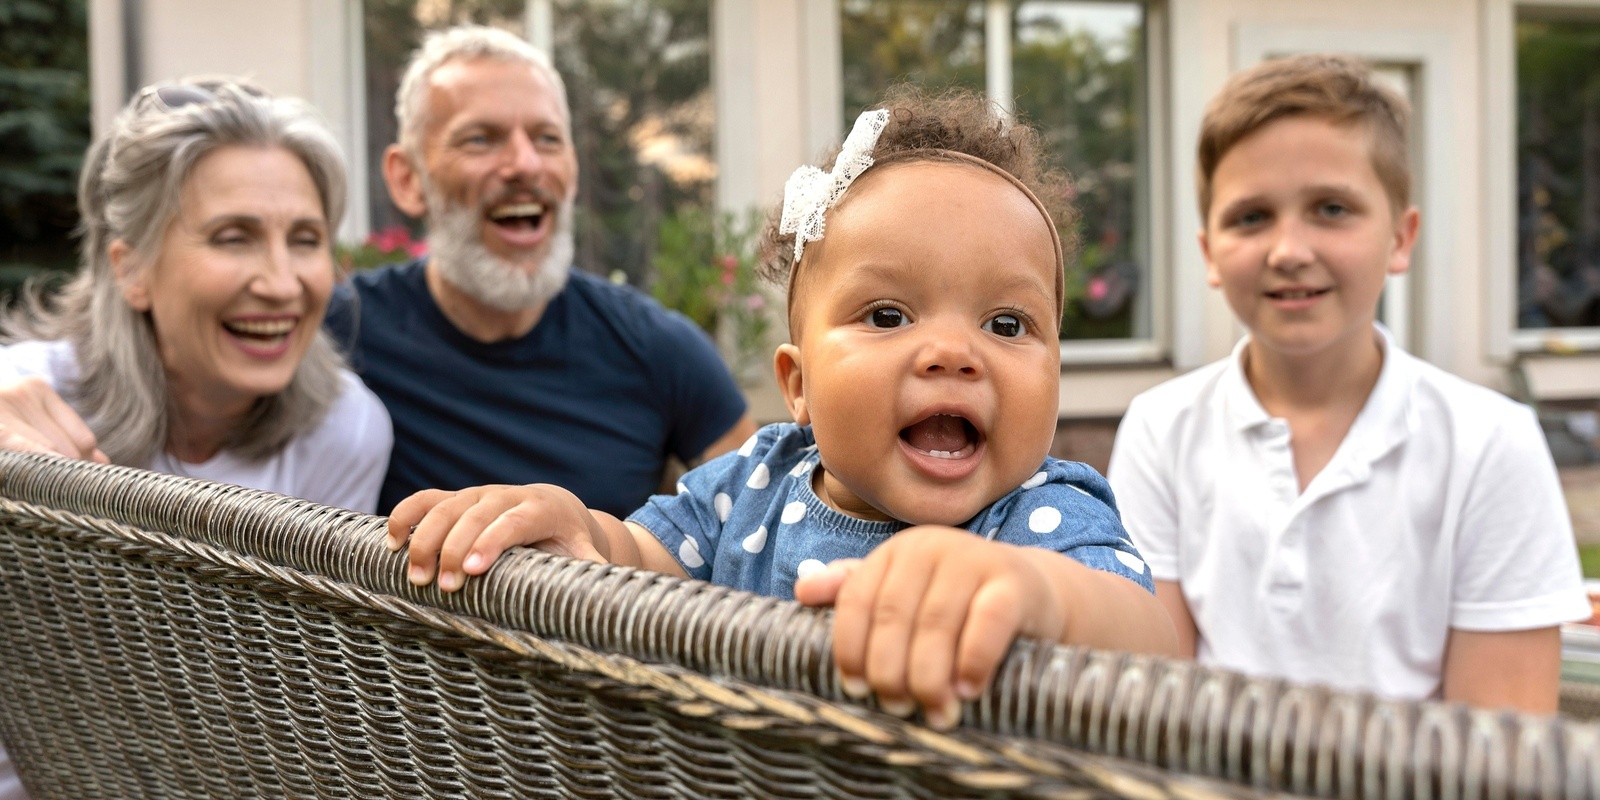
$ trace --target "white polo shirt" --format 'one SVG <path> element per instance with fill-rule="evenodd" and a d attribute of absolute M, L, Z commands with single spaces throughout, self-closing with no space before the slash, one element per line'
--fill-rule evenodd
<path fill-rule="evenodd" d="M 1196 657 L 1201 664 L 1408 699 L 1438 697 L 1449 629 L 1496 631 L 1545 627 L 1589 617 L 1571 526 L 1551 455 L 1531 409 L 1426 363 L 1399 349 L 1378 326 L 1386 356 L 1377 384 L 1333 458 L 1300 494 L 1286 421 L 1266 414 L 1241 369 L 1246 340 L 1227 358 L 1156 387 L 1134 399 L 1118 431 L 1108 471 L 1123 520 L 1157 580 L 1179 581 L 1200 634 Z"/>

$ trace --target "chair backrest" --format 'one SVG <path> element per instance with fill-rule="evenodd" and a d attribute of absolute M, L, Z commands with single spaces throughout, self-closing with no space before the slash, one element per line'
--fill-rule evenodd
<path fill-rule="evenodd" d="M 1600 784 L 1600 731 L 1590 725 L 1430 704 L 1402 704 L 1213 671 L 1178 662 L 1020 641 L 987 696 L 969 705 L 964 727 L 943 735 L 842 698 L 831 664 L 829 614 L 697 582 L 519 550 L 453 596 L 407 584 L 400 556 L 382 547 L 382 519 L 247 489 L 45 456 L 0 451 L 0 732 L 34 798 L 635 796 L 640 797 L 983 797 L 1004 794 L 1058 797 L 1220 798 L 1289 793 L 1344 797 L 1592 797 Z"/>

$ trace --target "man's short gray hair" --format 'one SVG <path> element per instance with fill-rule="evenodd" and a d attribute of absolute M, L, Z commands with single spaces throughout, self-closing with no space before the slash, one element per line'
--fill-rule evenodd
<path fill-rule="evenodd" d="M 547 80 L 557 93 L 569 133 L 571 115 L 563 80 L 546 53 L 519 37 L 501 29 L 477 25 L 464 25 L 429 33 L 409 61 L 396 96 L 395 110 L 400 147 L 412 155 L 419 155 L 429 110 L 427 87 L 432 74 L 447 63 L 458 60 L 491 59 L 526 63 Z"/>
<path fill-rule="evenodd" d="M 85 157 L 79 188 L 81 269 L 53 301 L 36 292 L 0 322 L 0 339 L 65 339 L 73 345 L 80 371 L 74 384 L 61 389 L 95 434 L 99 448 L 115 463 L 145 467 L 167 444 L 173 406 L 150 314 L 135 311 L 125 300 L 109 255 L 111 242 L 121 239 L 139 255 L 139 270 L 153 267 L 168 229 L 180 210 L 180 196 L 191 173 L 204 157 L 225 147 L 282 148 L 295 155 L 308 171 L 326 215 L 330 240 L 346 203 L 346 175 L 337 142 L 313 110 L 302 101 L 274 98 L 250 85 L 230 79 L 198 79 L 188 84 L 192 102 L 168 109 L 153 88 L 143 91 L 118 114 L 106 136 L 92 145 Z M 343 360 L 320 329 L 284 391 L 260 399 L 223 445 L 249 460 L 276 454 L 296 436 L 316 426 L 340 392 Z"/>

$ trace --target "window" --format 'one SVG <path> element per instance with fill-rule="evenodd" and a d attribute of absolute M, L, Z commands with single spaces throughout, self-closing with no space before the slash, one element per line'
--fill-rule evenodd
<path fill-rule="evenodd" d="M 1076 0 L 840 0 L 844 119 L 849 122 L 893 83 L 910 80 L 932 88 L 960 86 L 981 91 L 1039 128 L 1055 165 L 1067 171 L 1074 179 L 1081 248 L 1076 267 L 1069 265 L 1069 300 L 1062 324 L 1062 339 L 1076 342 L 1151 339 L 1149 185 L 1146 162 L 1146 12 L 1142 2 Z"/>
<path fill-rule="evenodd" d="M 392 101 L 406 61 L 426 30 L 470 22 L 493 25 L 524 35 L 530 4 L 549 14 L 551 53 L 566 86 L 580 171 L 576 215 L 577 265 L 592 272 L 622 277 L 638 285 L 648 282 L 662 242 L 681 242 L 684 228 L 693 228 L 709 217 L 716 171 L 712 153 L 713 102 L 710 84 L 709 0 L 367 0 L 365 7 L 368 163 L 380 164 L 382 150 L 396 138 Z M 380 173 L 369 180 L 373 231 L 411 222 L 391 206 Z"/>
<path fill-rule="evenodd" d="M 1517 325 L 1522 330 L 1600 327 L 1600 18 L 1554 20 L 1520 14 L 1515 28 L 1517 145 L 1516 149 Z"/>

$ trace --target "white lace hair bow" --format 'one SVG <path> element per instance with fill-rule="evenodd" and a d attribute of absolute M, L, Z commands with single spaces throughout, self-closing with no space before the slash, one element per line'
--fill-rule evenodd
<path fill-rule="evenodd" d="M 857 119 L 833 165 L 831 172 L 825 172 L 810 164 L 797 169 L 786 181 L 779 233 L 795 235 L 794 263 L 799 264 L 806 242 L 820 240 L 824 233 L 826 211 L 835 205 L 853 181 L 875 162 L 871 154 L 889 119 L 888 109 L 865 111 Z"/>

